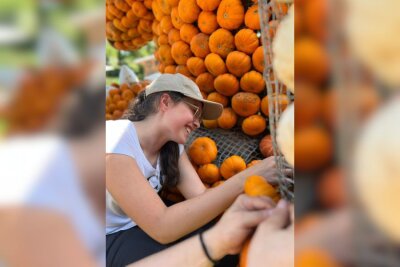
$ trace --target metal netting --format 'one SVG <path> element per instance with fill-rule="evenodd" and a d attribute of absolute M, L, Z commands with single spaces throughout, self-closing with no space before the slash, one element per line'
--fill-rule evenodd
<path fill-rule="evenodd" d="M 246 135 L 242 132 L 240 128 L 235 128 L 230 130 L 216 129 L 209 129 L 201 127 L 192 132 L 186 144 L 186 149 L 197 137 L 208 137 L 214 140 L 216 143 L 218 150 L 217 159 L 213 162 L 219 167 L 225 159 L 233 155 L 237 155 L 241 157 L 245 160 L 246 164 L 255 159 L 262 159 L 263 157 L 259 150 L 259 146 L 260 138 L 252 138 Z"/>
<path fill-rule="evenodd" d="M 266 82 L 269 108 L 269 123 L 275 159 L 278 171 L 279 181 L 279 189 L 282 196 L 291 201 L 294 201 L 294 179 L 285 179 L 284 169 L 291 169 L 292 174 L 289 176 L 294 177 L 294 168 L 286 162 L 283 155 L 280 151 L 276 139 L 276 131 L 279 119 L 283 111 L 283 107 L 279 96 L 286 93 L 289 102 L 293 101 L 294 97 L 286 88 L 282 83 L 277 80 L 272 67 L 272 39 L 271 32 L 277 30 L 277 24 L 268 23 L 272 20 L 280 21 L 284 17 L 284 13 L 282 9 L 283 5 L 275 6 L 275 1 L 261 0 L 259 3 L 259 9 L 261 29 L 261 34 L 264 53 L 265 63 L 264 71 L 263 75 Z M 272 8 L 277 12 L 271 12 Z M 287 8 L 289 8 L 289 4 L 287 4 Z"/>

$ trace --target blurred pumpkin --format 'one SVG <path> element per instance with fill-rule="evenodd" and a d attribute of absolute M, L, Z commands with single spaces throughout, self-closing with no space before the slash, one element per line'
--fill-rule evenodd
<path fill-rule="evenodd" d="M 319 126 L 309 126 L 295 131 L 295 142 L 294 146 L 295 160 L 295 164 L 296 170 L 307 171 L 315 171 L 319 169 L 329 163 L 332 158 L 333 152 L 333 148 L 332 139 L 329 133 L 323 128 Z"/>
<path fill-rule="evenodd" d="M 268 157 L 273 156 L 273 148 L 272 139 L 271 135 L 265 135 L 261 140 L 259 144 L 259 148 L 262 155 L 267 158 Z"/>

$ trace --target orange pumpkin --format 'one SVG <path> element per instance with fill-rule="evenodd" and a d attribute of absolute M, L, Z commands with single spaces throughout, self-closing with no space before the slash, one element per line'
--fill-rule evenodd
<path fill-rule="evenodd" d="M 264 177 L 256 175 L 251 176 L 247 177 L 244 186 L 244 193 L 250 196 L 266 196 L 272 198 L 276 197 L 278 194 L 277 190 L 270 184 L 268 183 Z"/>
<path fill-rule="evenodd" d="M 219 103 L 223 105 L 223 107 L 227 107 L 229 103 L 229 98 L 217 92 L 212 92 L 207 96 L 207 100 Z"/>
<path fill-rule="evenodd" d="M 200 9 L 196 2 L 196 0 L 180 0 L 178 6 L 178 12 L 179 16 L 183 22 L 188 23 L 192 23 L 196 21 L 201 10 Z"/>
<path fill-rule="evenodd" d="M 258 11 L 258 4 L 252 6 L 246 11 L 245 16 L 245 25 L 249 28 L 255 30 L 260 30 L 260 17 Z M 267 15 L 268 17 L 268 14 Z M 268 21 L 268 18 L 267 19 Z"/>
<path fill-rule="evenodd" d="M 212 11 L 216 9 L 219 5 L 221 0 L 197 0 L 197 4 L 202 10 L 207 11 Z"/>
<path fill-rule="evenodd" d="M 242 52 L 238 51 L 234 51 L 230 53 L 229 53 L 226 60 L 226 64 L 228 71 L 238 77 L 240 77 L 251 69 L 251 60 L 249 56 Z"/>
<path fill-rule="evenodd" d="M 261 140 L 259 144 L 259 149 L 262 155 L 267 158 L 268 157 L 273 156 L 273 147 L 271 135 L 265 135 Z"/>
<path fill-rule="evenodd" d="M 201 165 L 197 171 L 200 178 L 203 182 L 212 184 L 220 180 L 220 176 L 219 169 L 215 164 L 210 164 Z"/>
<path fill-rule="evenodd" d="M 171 20 L 174 27 L 179 30 L 184 23 L 179 16 L 178 11 L 178 7 L 174 6 L 176 7 L 172 8 L 171 13 Z M 154 0 L 153 2 L 155 2 Z"/>
<path fill-rule="evenodd" d="M 147 9 L 142 2 L 136 1 L 132 4 L 132 10 L 135 15 L 140 18 L 144 16 L 145 16 L 148 11 Z"/>
<path fill-rule="evenodd" d="M 167 0 L 157 0 L 158 4 L 159 5 L 161 10 L 164 15 L 169 16 L 171 12 L 171 7 L 168 3 Z"/>
<path fill-rule="evenodd" d="M 224 60 L 217 54 L 213 53 L 211 53 L 207 55 L 205 59 L 205 65 L 209 73 L 210 72 L 212 75 L 217 76 L 226 73 L 227 71 Z"/>
<path fill-rule="evenodd" d="M 255 136 L 263 132 L 266 128 L 266 120 L 263 116 L 255 114 L 245 118 L 242 124 L 242 129 L 244 133 L 250 136 Z"/>
<path fill-rule="evenodd" d="M 179 0 L 167 0 L 168 5 L 172 7 L 174 7 L 178 6 L 179 2 Z"/>
<path fill-rule="evenodd" d="M 192 51 L 196 57 L 204 58 L 210 53 L 209 46 L 209 36 L 203 33 L 198 33 L 192 38 L 190 43 L 190 47 Z"/>
<path fill-rule="evenodd" d="M 188 59 L 186 63 L 187 65 L 188 70 L 196 77 L 202 73 L 204 73 L 206 70 L 203 59 L 202 59 L 198 57 L 192 57 Z"/>
<path fill-rule="evenodd" d="M 235 47 L 234 41 L 234 37 L 230 31 L 223 29 L 219 29 L 217 30 L 211 34 L 209 41 L 209 47 L 211 52 L 219 55 L 223 58 L 226 58 L 230 52 L 234 51 Z"/>
<path fill-rule="evenodd" d="M 295 260 L 295 266 L 298 267 L 321 266 L 328 267 L 338 267 L 340 266 L 332 257 L 328 252 L 320 248 L 315 248 L 309 247 L 309 248 L 298 250 L 296 251 Z"/>
<path fill-rule="evenodd" d="M 346 190 L 346 186 L 344 174 L 344 171 L 338 167 L 333 167 L 324 172 L 321 177 L 317 185 L 317 196 L 321 204 L 325 207 L 330 209 L 335 208 L 343 207 L 346 203 L 347 199 Z"/>
<path fill-rule="evenodd" d="M 164 68 L 164 73 L 166 73 L 175 74 L 176 72 L 176 65 L 169 65 Z"/>
<path fill-rule="evenodd" d="M 165 16 L 161 19 L 160 23 L 161 31 L 162 29 L 163 33 L 168 34 L 169 32 L 173 27 L 172 20 L 171 22 L 171 17 L 169 16 Z"/>
<path fill-rule="evenodd" d="M 307 37 L 303 37 L 296 40 L 295 45 L 295 79 L 298 80 L 308 81 L 314 84 L 321 84 L 327 80 L 329 73 L 329 58 L 327 53 L 323 46 L 317 41 L 311 38 Z"/>
<path fill-rule="evenodd" d="M 252 63 L 255 69 L 260 72 L 263 73 L 265 65 L 263 46 L 259 46 L 254 52 L 252 55 Z M 271 63 L 267 64 L 270 65 L 270 64 Z"/>
<path fill-rule="evenodd" d="M 263 160 L 253 160 L 247 164 L 247 168 L 249 168 L 261 162 Z"/>
<path fill-rule="evenodd" d="M 162 63 L 165 65 L 171 65 L 175 63 L 172 55 L 172 51 L 170 46 L 168 45 L 161 45 L 158 50 L 160 58 L 161 63 Z"/>
<path fill-rule="evenodd" d="M 309 126 L 295 131 L 295 146 L 294 150 L 295 154 L 295 169 L 303 171 L 314 171 L 319 169 L 329 163 L 332 158 L 333 150 L 333 146 L 331 137 L 329 133 L 324 129 L 318 126 Z"/>
<path fill-rule="evenodd" d="M 217 148 L 216 144 L 211 138 L 205 137 L 200 137 L 195 139 L 191 145 L 190 145 L 188 153 L 190 158 L 195 164 L 202 165 L 210 163 L 216 159 L 218 151 Z"/>
<path fill-rule="evenodd" d="M 180 65 L 185 65 L 187 61 L 191 56 L 192 58 L 192 53 L 188 44 L 182 41 L 178 41 L 173 44 L 171 48 L 171 53 L 173 60 L 175 60 L 176 63 Z"/>
<path fill-rule="evenodd" d="M 161 34 L 158 38 L 157 42 L 159 46 L 163 45 L 167 45 L 169 44 L 168 40 L 168 36 L 165 34 Z"/>
<path fill-rule="evenodd" d="M 305 128 L 318 122 L 321 116 L 323 109 L 323 100 L 322 95 L 319 89 L 312 85 L 298 82 L 296 85 L 296 96 L 295 121 L 295 130 Z"/>
<path fill-rule="evenodd" d="M 281 95 L 276 96 L 280 107 L 280 110 L 281 112 L 285 110 L 288 104 L 288 100 L 289 102 L 287 95 L 283 94 L 279 94 Z M 264 97 L 261 102 L 261 110 L 264 115 L 268 117 L 269 115 L 269 99 L 268 95 Z"/>
<path fill-rule="evenodd" d="M 244 18 L 244 8 L 240 0 L 222 0 L 219 6 L 218 5 L 217 16 L 217 21 L 220 26 L 225 29 L 230 30 L 234 30 L 238 28 L 242 25 Z"/>
<path fill-rule="evenodd" d="M 263 77 L 262 74 L 256 71 L 252 70 L 252 71 L 246 73 L 241 77 L 240 82 L 240 86 L 243 91 L 250 92 L 258 94 L 262 92 L 265 88 L 265 82 Z"/>
<path fill-rule="evenodd" d="M 216 14 L 215 16 L 214 12 L 207 11 L 203 11 L 199 14 L 198 21 L 198 26 L 201 32 L 205 33 L 206 34 L 210 34 L 217 30 L 219 26 L 218 26 Z M 206 2 L 208 1 L 204 1 L 202 2 Z"/>
<path fill-rule="evenodd" d="M 321 41 L 326 41 L 327 37 L 329 21 L 328 20 L 328 0 L 315 0 L 313 1 L 307 1 L 304 6 L 304 12 L 303 21 L 306 27 L 308 32 L 314 37 Z M 297 12 L 296 15 L 297 17 Z"/>
<path fill-rule="evenodd" d="M 233 155 L 233 156 L 226 158 L 223 162 L 220 167 L 220 172 L 222 176 L 224 179 L 228 179 L 235 175 L 236 174 L 246 169 L 246 165 L 245 161 L 241 157 L 237 155 Z"/>
<path fill-rule="evenodd" d="M 176 42 L 181 40 L 180 38 L 180 34 L 179 30 L 178 30 L 174 28 L 173 28 L 169 31 L 168 36 L 168 43 L 171 45 Z"/>
<path fill-rule="evenodd" d="M 237 116 L 235 112 L 231 109 L 233 108 L 224 108 L 222 113 L 218 119 L 217 120 L 218 126 L 223 129 L 229 129 L 233 128 L 236 124 L 237 120 Z"/>
<path fill-rule="evenodd" d="M 217 120 L 202 120 L 202 122 L 204 126 L 205 127 L 209 129 L 213 129 L 218 127 L 218 123 Z"/>
<path fill-rule="evenodd" d="M 251 238 L 250 238 L 246 240 L 242 248 L 240 255 L 239 266 L 237 267 L 247 267 L 247 260 L 249 247 L 251 240 Z"/>
<path fill-rule="evenodd" d="M 185 65 L 178 65 L 176 68 L 176 73 L 179 73 L 184 75 L 188 77 L 192 75 L 191 74 L 190 72 Z"/>
<path fill-rule="evenodd" d="M 225 73 L 226 74 L 219 75 L 215 78 L 214 82 L 214 86 L 217 92 L 221 93 L 223 95 L 227 96 L 231 96 L 238 92 L 239 90 L 239 82 L 236 77 L 231 74 Z"/>
<path fill-rule="evenodd" d="M 209 93 L 215 90 L 214 87 L 214 78 L 210 73 L 206 72 L 199 74 L 198 77 L 196 79 L 196 83 L 199 87 L 199 89 L 203 92 Z"/>
<path fill-rule="evenodd" d="M 241 30 L 237 32 L 234 38 L 235 38 L 235 45 L 237 49 L 238 50 L 247 54 L 251 55 L 259 46 L 259 41 L 257 35 L 253 30 L 247 29 L 241 29 Z"/>
<path fill-rule="evenodd" d="M 232 97 L 231 102 L 233 110 L 239 115 L 243 117 L 247 117 L 251 115 L 255 114 L 259 111 L 260 107 L 260 97 L 257 95 L 253 93 L 245 92 L 239 92 Z"/>
<path fill-rule="evenodd" d="M 192 24 L 185 23 L 181 26 L 180 31 L 180 36 L 181 40 L 185 41 L 186 43 L 190 44 L 191 41 L 194 36 L 198 34 L 199 31 L 198 31 L 197 27 L 196 27 Z"/>

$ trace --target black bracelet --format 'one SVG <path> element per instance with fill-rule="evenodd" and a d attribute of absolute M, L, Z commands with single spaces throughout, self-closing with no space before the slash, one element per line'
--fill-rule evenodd
<path fill-rule="evenodd" d="M 200 232 L 199 236 L 201 244 L 202 247 L 204 252 L 207 257 L 213 264 L 214 265 L 218 263 L 219 262 L 215 260 L 211 258 L 211 257 L 208 251 L 203 238 L 203 232 Z"/>

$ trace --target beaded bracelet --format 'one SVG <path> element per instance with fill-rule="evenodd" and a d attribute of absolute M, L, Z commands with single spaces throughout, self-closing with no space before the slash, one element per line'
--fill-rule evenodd
<path fill-rule="evenodd" d="M 202 248 L 205 254 L 209 260 L 209 261 L 213 263 L 213 265 L 217 264 L 219 262 L 215 260 L 211 258 L 211 257 L 208 251 L 203 238 L 203 232 L 200 232 L 199 236 Z"/>

